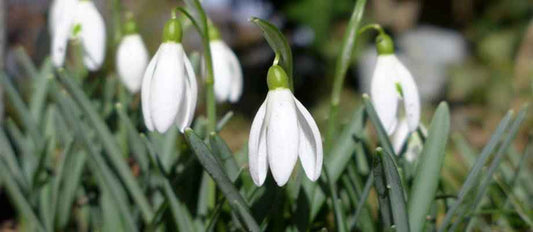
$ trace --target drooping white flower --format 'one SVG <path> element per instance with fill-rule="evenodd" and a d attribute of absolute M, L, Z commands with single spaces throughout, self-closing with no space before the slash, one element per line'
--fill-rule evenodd
<path fill-rule="evenodd" d="M 393 135 L 398 130 L 403 129 L 399 124 L 399 119 L 404 116 L 407 121 L 407 133 L 415 131 L 418 126 L 420 118 L 420 101 L 417 87 L 410 72 L 407 69 L 395 56 L 392 41 L 386 34 L 380 34 L 377 39 L 378 57 L 371 85 L 371 97 L 377 113 L 385 129 L 389 135 Z M 401 137 L 405 137 L 405 130 L 402 130 Z"/>
<path fill-rule="evenodd" d="M 266 99 L 259 109 L 253 121 L 249 138 L 249 168 L 251 176 L 255 184 L 260 186 L 264 183 L 269 167 L 278 186 L 282 186 L 286 184 L 289 179 L 298 158 L 299 157 L 304 170 L 308 178 L 314 181 L 318 179 L 321 173 L 323 158 L 323 154 L 321 136 L 315 121 L 307 110 L 294 96 L 288 88 L 288 79 L 286 74 L 280 66 L 274 65 L 269 70 L 267 78 L 269 89 Z"/>
<path fill-rule="evenodd" d="M 52 60 L 56 67 L 63 66 L 65 55 L 67 48 L 69 38 L 77 38 L 81 43 L 83 54 L 83 62 L 87 69 L 91 71 L 95 71 L 99 69 L 104 61 L 106 37 L 105 24 L 103 19 L 92 1 L 83 0 L 79 1 L 65 0 L 58 0 L 57 7 L 55 5 L 50 19 L 52 27 Z"/>
<path fill-rule="evenodd" d="M 122 39 L 118 47 L 116 58 L 116 62 L 118 74 L 124 85 L 128 88 L 130 92 L 135 93 L 140 90 L 143 76 L 149 59 L 147 50 L 141 36 L 137 33 L 135 24 L 132 20 L 126 23 L 126 35 Z"/>
<path fill-rule="evenodd" d="M 218 39 L 210 42 L 211 54 L 212 52 L 214 78 L 215 80 L 214 86 L 216 101 L 221 102 L 228 101 L 234 103 L 238 101 L 242 93 L 243 81 L 241 66 L 237 57 L 231 49 L 222 40 Z"/>
<path fill-rule="evenodd" d="M 161 133 L 165 132 L 175 123 L 182 132 L 191 124 L 196 106 L 197 96 L 197 87 L 196 78 L 192 66 L 183 49 L 181 42 L 181 28 L 180 23 L 174 16 L 165 26 L 163 38 L 163 42 L 156 53 L 151 60 L 147 67 L 142 81 L 141 98 L 142 108 L 145 124 L 150 131 L 156 130 Z"/>

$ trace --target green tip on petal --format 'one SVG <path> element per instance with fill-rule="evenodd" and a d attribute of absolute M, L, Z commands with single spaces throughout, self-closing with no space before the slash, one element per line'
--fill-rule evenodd
<path fill-rule="evenodd" d="M 73 37 L 77 37 L 81 31 L 82 29 L 82 25 L 78 23 L 76 24 L 75 24 L 72 30 L 72 33 Z"/>
<path fill-rule="evenodd" d="M 182 29 L 180 21 L 176 18 L 176 15 L 174 9 L 172 12 L 172 17 L 171 19 L 167 21 L 163 30 L 163 42 L 173 42 L 180 43 L 182 39 Z"/>
<path fill-rule="evenodd" d="M 396 82 L 395 85 L 397 91 L 399 95 L 403 98 L 404 94 L 403 93 L 403 89 L 400 83 Z"/>
<path fill-rule="evenodd" d="M 267 76 L 267 82 L 269 90 L 273 90 L 279 88 L 289 88 L 288 79 L 288 77 L 286 73 L 281 66 L 278 65 L 274 65 L 269 68 Z"/>
<path fill-rule="evenodd" d="M 384 33 L 379 33 L 379 34 L 376 38 L 376 44 L 378 55 L 389 55 L 394 53 L 394 44 L 391 38 L 391 37 Z"/>

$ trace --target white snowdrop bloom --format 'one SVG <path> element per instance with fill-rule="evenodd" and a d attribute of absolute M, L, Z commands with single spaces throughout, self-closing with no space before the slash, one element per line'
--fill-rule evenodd
<path fill-rule="evenodd" d="M 63 0 L 58 0 L 64 3 L 56 3 L 63 6 L 53 11 L 58 11 L 51 16 L 53 28 L 52 39 L 52 60 L 56 67 L 63 66 L 69 38 L 75 38 L 80 40 L 83 52 L 83 62 L 87 69 L 94 72 L 100 68 L 104 60 L 105 55 L 106 37 L 105 24 L 103 19 L 92 1 L 83 0 L 79 1 Z"/>
<path fill-rule="evenodd" d="M 197 87 L 196 78 L 192 66 L 183 49 L 181 42 L 182 35 L 180 22 L 174 16 L 166 23 L 163 34 L 163 42 L 156 53 L 151 60 L 147 67 L 142 81 L 141 98 L 142 108 L 145 124 L 150 131 L 156 130 L 161 133 L 165 132 L 175 123 L 179 128 L 183 132 L 186 127 L 190 126 L 195 112 L 197 97 Z"/>
<path fill-rule="evenodd" d="M 417 87 L 412 76 L 402 63 L 398 60 L 394 54 L 393 44 L 391 38 L 382 32 L 376 39 L 376 44 L 378 51 L 378 57 L 371 85 L 371 99 L 378 115 L 385 129 L 390 136 L 398 129 L 402 129 L 398 127 L 400 117 L 406 117 L 408 133 L 416 130 L 418 126 L 420 117 L 420 101 Z"/>
<path fill-rule="evenodd" d="M 282 186 L 286 184 L 290 177 L 298 157 L 308 178 L 314 181 L 318 179 L 321 173 L 323 158 L 323 154 L 321 136 L 317 126 L 311 115 L 307 110 L 294 96 L 288 87 L 288 79 L 286 74 L 280 66 L 274 65 L 269 69 L 267 79 L 269 90 L 266 99 L 259 109 L 253 121 L 251 128 L 248 147 L 249 155 L 249 168 L 252 179 L 256 185 L 260 186 L 264 183 L 269 167 L 278 186 Z"/>
<path fill-rule="evenodd" d="M 242 70 L 238 58 L 231 49 L 221 39 L 211 40 L 210 45 L 213 62 L 213 69 L 215 82 L 214 83 L 215 96 L 217 101 L 220 102 L 228 101 L 234 103 L 238 101 L 242 93 L 243 81 Z"/>
<path fill-rule="evenodd" d="M 140 90 L 143 76 L 149 59 L 147 50 L 141 37 L 137 32 L 135 24 L 132 20 L 126 23 L 126 34 L 122 39 L 118 47 L 116 58 L 116 62 L 118 74 L 121 80 L 131 93 L 135 93 Z"/>

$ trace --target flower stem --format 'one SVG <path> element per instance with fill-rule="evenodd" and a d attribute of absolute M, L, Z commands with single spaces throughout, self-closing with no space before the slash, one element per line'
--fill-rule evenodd
<path fill-rule="evenodd" d="M 213 66 L 211 52 L 209 44 L 209 34 L 206 30 L 202 39 L 204 50 L 204 59 L 206 71 L 206 77 L 204 82 L 206 93 L 206 101 L 207 111 L 208 125 L 207 127 L 208 131 L 207 135 L 213 132 L 216 133 L 216 105 L 214 91 L 214 81 Z"/>
<path fill-rule="evenodd" d="M 358 0 L 356 3 L 345 34 L 343 38 L 341 52 L 337 59 L 334 80 L 330 104 L 330 110 L 328 120 L 328 126 L 325 141 L 325 151 L 329 152 L 332 144 L 333 136 L 336 132 L 337 119 L 340 100 L 340 96 L 345 76 L 350 63 L 352 54 L 356 39 L 358 36 L 358 30 L 364 10 L 366 4 L 366 0 Z"/>

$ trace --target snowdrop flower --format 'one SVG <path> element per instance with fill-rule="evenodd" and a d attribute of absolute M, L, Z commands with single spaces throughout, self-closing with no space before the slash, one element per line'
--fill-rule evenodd
<path fill-rule="evenodd" d="M 186 127 L 190 126 L 194 115 L 197 98 L 197 86 L 195 74 L 191 64 L 185 53 L 181 42 L 182 32 L 180 23 L 173 12 L 173 17 L 166 23 L 163 33 L 163 42 L 156 53 L 151 60 L 147 67 L 142 81 L 141 98 L 142 108 L 145 124 L 150 131 L 156 130 L 161 133 L 167 131 L 172 124 L 176 123 L 182 133 Z"/>
<path fill-rule="evenodd" d="M 228 45 L 221 40 L 218 30 L 210 22 L 209 30 L 210 45 L 213 63 L 213 69 L 215 82 L 214 83 L 215 97 L 218 102 L 223 102 L 227 101 L 234 103 L 238 101 L 242 93 L 243 82 L 242 71 L 238 58 Z"/>
<path fill-rule="evenodd" d="M 317 126 L 311 115 L 307 110 L 293 95 L 288 86 L 288 77 L 284 70 L 278 65 L 273 65 L 268 72 L 267 81 L 269 89 L 266 99 L 259 109 L 252 123 L 249 139 L 249 167 L 252 179 L 256 185 L 260 186 L 264 183 L 269 167 L 278 186 L 282 186 L 286 184 L 299 157 L 304 170 L 309 179 L 314 181 L 318 179 L 321 173 L 323 158 L 323 154 L 321 136 Z"/>
<path fill-rule="evenodd" d="M 52 33 L 52 60 L 56 67 L 63 66 L 69 38 L 79 39 L 83 50 L 83 62 L 87 69 L 91 71 L 95 71 L 99 69 L 104 60 L 105 52 L 106 34 L 104 21 L 92 1 L 84 0 L 79 1 L 69 0 L 57 0 L 52 9 L 51 15 Z"/>
<path fill-rule="evenodd" d="M 145 69 L 148 63 L 148 52 L 140 35 L 138 34 L 135 22 L 130 18 L 125 25 L 125 35 L 119 44 L 116 56 L 116 62 L 118 74 L 121 80 L 131 93 L 135 93 L 139 91 L 141 87 L 142 79 Z"/>
<path fill-rule="evenodd" d="M 417 87 L 411 74 L 402 63 L 398 60 L 394 54 L 394 46 L 391 38 L 381 31 L 376 40 L 378 55 L 376 66 L 371 84 L 371 98 L 377 113 L 386 131 L 390 135 L 397 134 L 392 138 L 395 138 L 395 147 L 400 147 L 407 138 L 408 134 L 416 130 L 418 126 L 420 117 L 420 101 Z M 407 120 L 405 124 L 399 122 L 403 120 Z"/>

